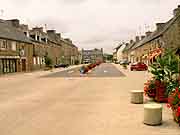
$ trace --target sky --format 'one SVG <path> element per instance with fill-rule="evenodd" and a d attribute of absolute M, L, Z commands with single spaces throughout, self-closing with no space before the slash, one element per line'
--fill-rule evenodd
<path fill-rule="evenodd" d="M 173 10 L 180 4 L 180 0 L 0 0 L 0 19 L 19 19 L 21 23 L 27 24 L 31 27 L 43 27 L 47 26 L 47 29 L 54 29 L 58 32 L 62 33 L 62 37 L 72 39 L 74 44 L 80 49 L 104 48 L 104 52 L 108 53 L 112 53 L 114 48 L 121 42 L 127 42 L 131 39 L 138 35 L 143 35 L 145 31 L 151 31 L 155 30 L 155 23 L 168 21 L 169 19 L 173 17 Z"/>

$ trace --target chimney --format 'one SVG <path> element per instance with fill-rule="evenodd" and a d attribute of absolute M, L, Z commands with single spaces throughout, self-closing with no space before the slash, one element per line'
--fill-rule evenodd
<path fill-rule="evenodd" d="M 144 36 L 145 35 L 141 36 L 141 40 L 142 40 L 146 37 Z"/>
<path fill-rule="evenodd" d="M 32 29 L 34 30 L 33 31 L 43 32 L 43 27 L 36 27 Z"/>
<path fill-rule="evenodd" d="M 156 27 L 157 31 L 159 31 L 164 27 L 166 23 L 156 23 Z"/>
<path fill-rule="evenodd" d="M 130 40 L 130 44 L 131 44 L 135 41 L 132 40 Z"/>
<path fill-rule="evenodd" d="M 56 30 L 47 30 L 47 34 L 56 34 Z"/>
<path fill-rule="evenodd" d="M 140 40 L 139 36 L 136 36 L 135 39 L 136 42 L 139 42 Z"/>
<path fill-rule="evenodd" d="M 152 32 L 148 31 L 147 33 L 146 31 L 146 37 L 150 36 Z"/>
<path fill-rule="evenodd" d="M 174 16 L 176 16 L 180 14 L 180 5 L 178 5 L 178 8 L 174 9 L 173 12 Z"/>
<path fill-rule="evenodd" d="M 103 48 L 101 48 L 101 52 L 103 53 Z"/>
<path fill-rule="evenodd" d="M 56 33 L 56 34 L 60 39 L 61 37 L 61 33 Z"/>
<path fill-rule="evenodd" d="M 6 20 L 8 23 L 14 27 L 18 28 L 20 25 L 20 21 L 17 19 L 13 19 L 9 20 Z"/>

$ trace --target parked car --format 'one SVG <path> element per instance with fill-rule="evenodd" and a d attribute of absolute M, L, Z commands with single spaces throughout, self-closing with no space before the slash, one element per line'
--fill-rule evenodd
<path fill-rule="evenodd" d="M 57 64 L 53 66 L 56 68 L 60 68 L 61 67 L 65 68 L 69 67 L 69 64 Z"/>
<path fill-rule="evenodd" d="M 119 64 L 122 65 L 126 65 L 124 64 L 128 65 L 132 62 L 130 62 L 126 60 L 122 60 L 124 61 L 120 61 Z"/>
<path fill-rule="evenodd" d="M 130 70 L 133 71 L 133 70 L 140 71 L 144 71 L 148 69 L 148 67 L 145 63 L 141 62 L 137 62 L 139 63 L 134 63 L 130 66 Z"/>

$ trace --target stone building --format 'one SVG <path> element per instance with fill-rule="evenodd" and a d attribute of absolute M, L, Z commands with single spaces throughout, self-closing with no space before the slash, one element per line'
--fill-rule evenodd
<path fill-rule="evenodd" d="M 134 44 L 131 48 L 132 49 L 128 49 L 128 56 L 131 56 L 132 53 L 134 55 L 132 56 L 135 62 L 143 61 L 144 62 L 148 64 L 154 62 L 152 61 L 156 61 L 156 58 L 162 54 L 165 49 L 169 49 L 170 48 L 176 50 L 180 48 L 180 6 L 174 10 L 174 14 L 173 18 L 166 22 L 162 23 L 156 23 L 156 30 L 152 32 L 146 32 L 146 37 L 142 36 L 141 40 L 140 40 Z"/>
<path fill-rule="evenodd" d="M 31 41 L 21 31 L 16 28 L 19 27 L 19 20 L 14 19 L 12 20 L 0 20 L 0 74 L 6 73 L 21 72 L 31 71 L 32 69 L 32 62 L 33 50 L 32 52 L 33 45 Z"/>
<path fill-rule="evenodd" d="M 68 38 L 64 39 L 61 40 L 61 41 L 63 49 L 64 55 L 63 54 L 63 59 L 64 63 L 72 65 L 76 64 L 75 63 L 75 61 L 80 61 L 78 59 L 79 51 L 78 53 L 78 48 L 73 44 L 72 40 L 71 40 Z"/>
<path fill-rule="evenodd" d="M 86 50 L 82 49 L 82 63 L 95 63 L 97 61 L 103 61 L 103 49 L 102 48 L 100 49 L 95 49 L 97 48 L 90 50 Z"/>
<path fill-rule="evenodd" d="M 37 27 L 31 29 L 31 31 L 28 27 L 28 25 L 20 24 L 20 21 L 17 19 L 14 19 L 10 20 L 0 20 L 0 74 L 5 73 L 20 72 L 25 71 L 23 72 L 43 69 L 45 66 L 45 57 L 49 57 L 52 61 L 52 66 L 57 65 L 55 64 L 65 63 L 70 65 L 75 64 L 79 57 L 78 50 L 78 48 L 74 45 L 70 39 L 64 39 L 62 38 L 60 33 L 56 33 L 56 31 L 54 30 L 48 30 L 44 32 L 42 27 Z"/>

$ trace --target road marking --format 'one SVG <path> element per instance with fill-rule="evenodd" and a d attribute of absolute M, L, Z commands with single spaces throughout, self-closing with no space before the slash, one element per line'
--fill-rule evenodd
<path fill-rule="evenodd" d="M 73 71 L 68 71 L 69 74 L 73 73 L 75 71 L 71 70 Z"/>

